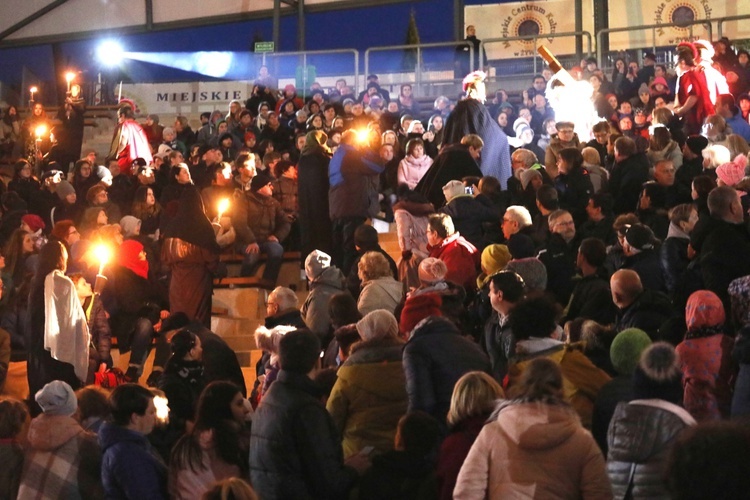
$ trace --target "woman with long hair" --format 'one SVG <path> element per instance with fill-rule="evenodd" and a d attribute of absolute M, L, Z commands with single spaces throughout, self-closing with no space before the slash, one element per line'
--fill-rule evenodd
<path fill-rule="evenodd" d="M 80 227 L 81 238 L 89 241 L 99 228 L 108 224 L 108 219 L 104 208 L 100 207 L 90 207 L 85 210 L 82 217 Z"/>
<path fill-rule="evenodd" d="M 494 379 L 484 372 L 473 371 L 466 374 L 457 381 L 453 391 L 447 422 L 450 427 L 450 432 L 441 445 L 436 472 L 441 500 L 452 500 L 457 477 L 463 463 L 479 433 L 490 416 L 498 400 L 504 397 L 503 389 Z"/>
<path fill-rule="evenodd" d="M 28 206 L 32 197 L 32 193 L 39 191 L 41 187 L 39 180 L 33 175 L 33 170 L 31 165 L 26 159 L 19 159 L 14 165 L 14 173 L 12 178 L 8 185 L 8 191 L 15 191 L 25 201 Z"/>
<path fill-rule="evenodd" d="M 454 493 L 454 499 L 484 498 L 493 499 L 528 496 L 552 498 L 613 498 L 602 454 L 590 433 L 583 428 L 574 409 L 564 401 L 562 372 L 555 362 L 545 357 L 539 357 L 530 362 L 522 377 L 516 398 L 502 402 L 477 437 L 459 473 Z"/>
<path fill-rule="evenodd" d="M 173 497 L 178 499 L 196 498 L 208 491 L 214 482 L 232 478 L 242 478 L 247 471 L 247 460 L 249 444 L 245 430 L 245 418 L 248 412 L 240 389 L 229 381 L 216 381 L 206 386 L 201 394 L 196 407 L 195 422 L 192 429 L 180 439 L 172 450 L 170 464 L 170 487 Z"/>
<path fill-rule="evenodd" d="M 5 258 L 5 267 L 2 272 L 4 280 L 11 288 L 20 286 L 24 280 L 27 272 L 26 260 L 35 252 L 34 243 L 31 234 L 22 229 L 17 229 L 12 234 L 3 251 L 3 255 Z"/>
<path fill-rule="evenodd" d="M 140 234 L 150 236 L 155 235 L 159 228 L 162 208 L 156 199 L 154 190 L 149 186 L 141 185 L 136 191 L 133 201 L 131 213 L 135 217 L 141 220 L 141 227 Z"/>

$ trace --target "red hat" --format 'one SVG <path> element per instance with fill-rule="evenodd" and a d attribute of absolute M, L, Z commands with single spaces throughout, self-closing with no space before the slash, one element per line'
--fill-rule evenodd
<path fill-rule="evenodd" d="M 22 222 L 29 226 L 29 227 L 34 234 L 41 229 L 43 230 L 46 226 L 43 220 L 38 215 L 32 214 L 28 214 L 21 218 Z"/>

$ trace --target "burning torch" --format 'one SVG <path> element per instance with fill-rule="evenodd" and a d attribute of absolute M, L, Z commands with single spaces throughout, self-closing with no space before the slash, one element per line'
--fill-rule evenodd
<path fill-rule="evenodd" d="M 562 65 L 559 61 L 546 46 L 542 45 L 537 50 L 541 57 L 546 61 L 550 68 L 554 73 L 556 78 L 562 83 L 567 86 L 575 84 L 576 80 L 570 74 Z"/>

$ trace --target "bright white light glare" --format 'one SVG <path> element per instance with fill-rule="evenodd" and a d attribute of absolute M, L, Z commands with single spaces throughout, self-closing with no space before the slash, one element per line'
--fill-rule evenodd
<path fill-rule="evenodd" d="M 125 55 L 130 59 L 161 65 L 185 71 L 197 73 L 218 78 L 226 77 L 229 73 L 236 55 L 232 52 L 206 51 L 199 52 L 129 52 Z"/>
<path fill-rule="evenodd" d="M 99 45 L 96 51 L 96 55 L 99 62 L 107 66 L 115 66 L 121 63 L 125 54 L 122 45 L 112 40 L 106 40 Z"/>

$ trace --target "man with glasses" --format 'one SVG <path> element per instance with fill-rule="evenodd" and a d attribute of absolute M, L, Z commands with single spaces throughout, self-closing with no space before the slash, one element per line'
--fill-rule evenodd
<path fill-rule="evenodd" d="M 547 290 L 553 294 L 560 305 L 565 306 L 568 302 L 574 287 L 573 279 L 576 270 L 575 265 L 577 254 L 578 241 L 576 237 L 576 227 L 572 216 L 567 210 L 557 210 L 549 214 L 548 222 L 551 235 L 546 245 L 539 253 L 537 257 L 546 267 L 548 279 Z"/>
<path fill-rule="evenodd" d="M 582 147 L 577 135 L 574 131 L 574 122 L 556 122 L 557 134 L 553 136 L 545 154 L 545 166 L 549 175 L 553 179 L 557 178 L 558 173 L 557 160 L 558 162 L 559 152 L 563 149 L 572 147 L 580 150 Z"/>

